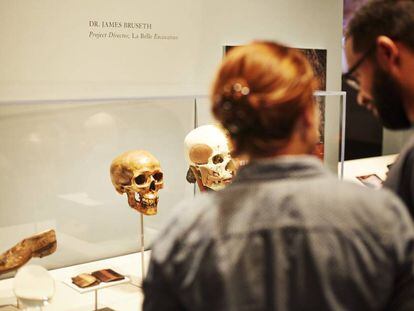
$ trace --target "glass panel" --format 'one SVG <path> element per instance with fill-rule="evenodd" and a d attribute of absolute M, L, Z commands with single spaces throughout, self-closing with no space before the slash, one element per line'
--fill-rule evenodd
<path fill-rule="evenodd" d="M 331 92 L 319 91 L 314 93 L 318 104 L 320 113 L 321 125 L 320 129 L 321 139 L 320 149 L 322 153 L 321 156 L 327 168 L 335 174 L 339 174 L 341 176 L 343 165 L 345 133 L 344 128 L 345 123 L 346 93 L 344 92 Z M 216 122 L 210 111 L 210 102 L 208 97 L 197 97 L 196 102 L 196 126 L 199 126 L 207 124 L 213 124 Z M 339 163 L 339 172 L 338 169 L 338 161 Z"/>
<path fill-rule="evenodd" d="M 319 105 L 321 116 L 321 134 L 323 145 L 323 160 L 326 167 L 332 172 L 342 178 L 343 174 L 344 148 L 345 137 L 346 101 L 346 92 L 331 92 L 319 91 L 315 93 L 316 100 Z"/>
<path fill-rule="evenodd" d="M 144 216 L 145 241 L 147 247 L 177 203 L 183 199 L 193 197 L 195 187 L 186 181 L 187 164 L 183 152 L 184 137 L 195 127 L 214 122 L 210 112 L 210 105 L 208 96 L 197 97 L 109 100 L 0 103 L 0 170 L 0 252 L 5 251 L 27 236 L 52 228 L 57 232 L 58 248 L 56 254 L 40 259 L 32 259 L 33 264 L 38 261 L 48 269 L 71 265 L 139 251 L 140 214 L 129 207 L 126 195 L 117 194 L 111 182 L 109 169 L 112 160 L 125 151 L 140 149 L 149 151 L 160 161 L 165 187 L 161 189 L 157 216 Z M 338 147 L 343 139 L 341 130 L 345 102 L 343 93 L 320 92 L 316 94 L 324 119 L 323 126 L 323 152 L 325 164 L 333 171 L 343 153 Z"/>
<path fill-rule="evenodd" d="M 109 170 L 112 160 L 125 151 L 143 148 L 159 159 L 164 174 L 165 186 L 160 192 L 158 216 L 145 216 L 146 246 L 150 242 L 175 204 L 185 197 L 192 197 L 192 186 L 186 182 L 185 175 L 187 168 L 183 152 L 183 138 L 194 126 L 194 98 L 69 102 L 24 103 L 0 104 L 0 169 L 0 252 L 5 251 L 23 238 L 46 229 L 54 228 L 57 232 L 58 248 L 55 254 L 41 259 L 41 263 L 47 268 L 60 267 L 133 252 L 139 250 L 139 213 L 129 207 L 126 196 L 118 194 L 111 183 Z"/>

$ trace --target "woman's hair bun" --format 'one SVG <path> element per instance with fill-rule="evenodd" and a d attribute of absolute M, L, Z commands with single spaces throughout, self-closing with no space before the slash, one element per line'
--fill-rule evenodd
<path fill-rule="evenodd" d="M 301 52 L 272 42 L 254 42 L 247 45 L 234 48 L 226 55 L 216 75 L 212 90 L 212 108 L 214 116 L 229 133 L 234 149 L 234 154 L 264 155 L 274 152 L 287 144 L 303 112 L 314 103 L 313 92 L 315 88 L 315 80 L 311 66 Z"/>
<path fill-rule="evenodd" d="M 250 92 L 251 92 L 247 82 L 241 78 L 236 78 L 230 80 L 225 84 L 221 93 L 216 100 L 214 104 L 214 108 L 221 117 L 221 121 L 223 125 L 228 131 L 231 137 L 242 133 L 253 130 L 255 122 L 254 114 L 256 114 L 255 109 L 251 106 L 250 99 L 251 99 Z"/>

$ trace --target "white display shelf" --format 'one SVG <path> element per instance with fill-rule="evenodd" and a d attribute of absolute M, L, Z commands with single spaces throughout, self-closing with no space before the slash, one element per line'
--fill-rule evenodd
<path fill-rule="evenodd" d="M 385 180 L 387 175 L 388 169 L 387 165 L 394 163 L 398 155 L 398 154 L 375 157 L 366 158 L 353 160 L 349 160 L 344 162 L 344 175 L 343 179 L 349 181 L 362 185 L 363 185 L 357 178 L 357 176 L 362 176 L 366 175 L 375 174 L 383 180 Z"/>
<path fill-rule="evenodd" d="M 115 284 L 105 288 L 99 289 L 99 303 L 98 308 L 108 307 L 114 310 L 125 311 L 136 311 L 142 309 L 143 295 L 141 289 L 141 256 L 139 252 L 132 254 L 111 258 L 49 271 L 55 281 L 56 289 L 55 294 L 50 303 L 42 309 L 45 311 L 90 311 L 95 309 L 95 296 L 96 292 L 92 287 L 90 292 L 83 293 L 70 287 L 66 282 L 78 274 L 88 272 L 94 271 L 106 268 L 110 268 L 126 276 L 130 282 L 121 284 Z M 3 311 L 1 306 L 12 305 L 16 305 L 16 299 L 13 292 L 13 286 L 14 278 L 0 280 L 0 311 Z M 144 261 L 147 268 L 150 256 L 150 251 L 146 251 Z"/>
<path fill-rule="evenodd" d="M 97 285 L 83 288 L 79 287 L 72 282 L 71 278 L 68 279 L 63 281 L 63 283 L 82 294 L 94 291 L 98 291 L 102 289 L 127 283 L 130 283 L 130 279 L 129 278 L 125 276 L 124 279 L 116 281 L 108 282 L 102 282 Z M 107 267 L 113 270 L 115 270 L 113 268 L 109 267 Z M 90 272 L 86 272 L 84 273 L 88 273 Z"/>

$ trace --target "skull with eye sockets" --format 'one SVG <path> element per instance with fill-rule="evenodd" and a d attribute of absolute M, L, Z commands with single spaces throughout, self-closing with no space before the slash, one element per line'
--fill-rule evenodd
<path fill-rule="evenodd" d="M 230 154 L 229 143 L 225 133 L 219 127 L 212 125 L 204 125 L 192 130 L 186 137 L 184 142 L 185 146 L 185 152 L 187 160 L 190 166 L 187 176 L 187 181 L 192 182 L 200 181 L 202 186 L 215 191 L 223 189 L 226 185 L 230 183 L 235 174 L 236 169 L 236 165 Z"/>
<path fill-rule="evenodd" d="M 157 214 L 158 196 L 158 191 L 163 188 L 163 175 L 159 161 L 153 155 L 146 151 L 142 150 L 133 150 L 121 154 L 112 161 L 110 169 L 111 180 L 117 192 L 121 194 L 127 193 L 128 203 L 130 207 L 146 215 L 153 215 Z"/>

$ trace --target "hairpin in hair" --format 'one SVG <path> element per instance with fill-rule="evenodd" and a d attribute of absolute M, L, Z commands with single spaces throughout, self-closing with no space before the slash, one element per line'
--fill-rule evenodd
<path fill-rule="evenodd" d="M 252 119 L 254 112 L 249 102 L 250 89 L 245 81 L 240 79 L 232 80 L 224 86 L 222 95 L 217 99 L 217 106 L 221 109 L 223 116 L 222 120 L 223 124 L 227 129 L 231 135 L 235 135 L 251 130 L 255 122 Z"/>
<path fill-rule="evenodd" d="M 234 83 L 232 88 L 234 91 L 235 92 L 239 93 L 244 96 L 247 96 L 250 92 L 250 91 L 249 87 L 245 86 L 244 86 L 240 83 L 236 82 L 238 83 Z"/>

